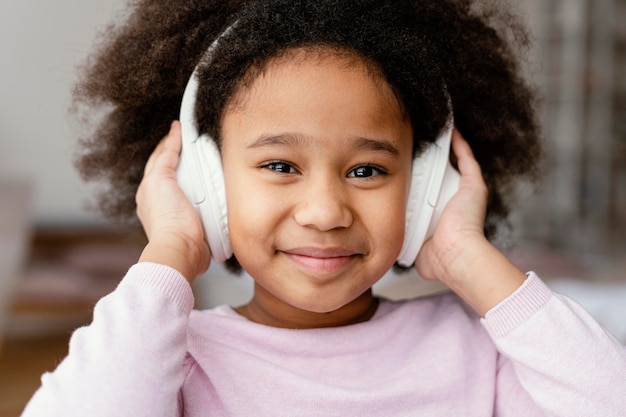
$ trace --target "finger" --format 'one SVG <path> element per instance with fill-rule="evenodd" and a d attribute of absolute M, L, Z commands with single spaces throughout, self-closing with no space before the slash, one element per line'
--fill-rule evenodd
<path fill-rule="evenodd" d="M 463 137 L 459 131 L 455 128 L 452 135 L 452 148 L 457 161 L 457 164 L 462 176 L 469 176 L 474 178 L 479 177 L 482 179 L 481 167 L 475 158 L 472 150 L 468 142 Z"/>
<path fill-rule="evenodd" d="M 178 161 L 178 157 L 180 154 L 181 146 L 180 123 L 175 120 L 172 124 L 168 133 L 157 145 L 148 160 L 144 169 L 144 176 L 149 175 L 157 164 L 158 160 L 160 164 L 164 164 L 167 166 L 174 164 L 171 168 L 175 168 Z"/>

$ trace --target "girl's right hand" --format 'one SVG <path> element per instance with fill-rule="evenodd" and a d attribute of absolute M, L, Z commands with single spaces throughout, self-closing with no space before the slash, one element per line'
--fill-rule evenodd
<path fill-rule="evenodd" d="M 177 182 L 176 173 L 181 147 L 181 137 L 180 122 L 174 121 L 167 135 L 162 139 L 149 158 L 144 171 L 144 176 L 136 193 L 137 213 L 148 238 L 148 243 L 141 255 L 139 262 L 152 262 L 167 265 L 179 271 L 191 283 L 199 275 L 206 271 L 210 264 L 211 252 L 205 239 L 201 223 L 194 209 Z"/>

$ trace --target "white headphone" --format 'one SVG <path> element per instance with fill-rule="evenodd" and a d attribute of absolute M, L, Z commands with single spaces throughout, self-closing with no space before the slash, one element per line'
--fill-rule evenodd
<path fill-rule="evenodd" d="M 180 112 L 180 118 L 182 133 L 182 147 L 177 174 L 180 186 L 193 205 L 203 225 L 206 237 L 213 257 L 216 262 L 223 262 L 233 255 L 229 237 L 225 187 L 220 153 L 214 139 L 205 134 L 199 136 L 195 114 L 195 106 L 198 87 L 197 73 L 194 69 L 184 92 Z M 397 260 L 400 265 L 408 267 L 413 264 L 425 240 L 432 236 L 444 206 L 459 188 L 460 174 L 450 165 L 449 156 L 453 124 L 450 120 L 440 137 L 413 161 L 411 183 L 407 205 L 405 235 L 403 246 Z M 212 43 L 205 56 L 210 61 L 215 44 L 231 29 L 229 28 Z"/>

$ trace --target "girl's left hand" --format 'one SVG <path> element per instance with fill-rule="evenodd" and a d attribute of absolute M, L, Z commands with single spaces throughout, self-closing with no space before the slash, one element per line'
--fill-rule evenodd
<path fill-rule="evenodd" d="M 416 268 L 423 278 L 431 280 L 439 280 L 459 295 L 482 316 L 490 309 L 515 291 L 524 282 L 526 275 L 514 265 L 485 238 L 484 231 L 488 191 L 483 179 L 480 166 L 476 160 L 470 146 L 455 128 L 452 138 L 452 148 L 458 162 L 458 168 L 461 174 L 459 190 L 446 205 L 433 236 L 425 242 L 416 261 Z"/>
<path fill-rule="evenodd" d="M 440 280 L 446 283 L 458 275 L 455 270 L 462 270 L 466 268 L 465 263 L 470 260 L 466 259 L 467 249 L 486 242 L 484 234 L 484 224 L 486 211 L 488 191 L 482 176 L 481 169 L 469 145 L 455 127 L 452 136 L 452 149 L 458 162 L 458 168 L 461 174 L 459 189 L 445 207 L 434 234 L 423 246 L 416 261 L 416 266 L 420 275 L 424 278 L 432 280 Z"/>
<path fill-rule="evenodd" d="M 484 230 L 488 191 L 478 163 L 469 145 L 455 128 L 452 138 L 452 149 L 457 159 L 461 178 L 459 189 L 445 207 L 433 236 L 425 242 L 415 262 L 415 266 L 422 277 L 431 280 L 439 280 L 455 292 L 483 317 L 492 308 L 518 289 L 526 279 L 526 275 L 487 240 Z"/>

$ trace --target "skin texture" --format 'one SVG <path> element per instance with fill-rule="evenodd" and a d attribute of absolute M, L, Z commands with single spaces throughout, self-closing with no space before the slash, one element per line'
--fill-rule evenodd
<path fill-rule="evenodd" d="M 255 280 L 255 295 L 251 303 L 239 311 L 255 320 L 263 320 L 266 324 L 302 327 L 350 323 L 372 309 L 373 299 L 370 288 L 393 265 L 401 248 L 411 168 L 412 133 L 410 125 L 402 116 L 399 104 L 388 86 L 368 73 L 363 64 L 330 54 L 320 57 L 315 53 L 302 52 L 291 59 L 280 59 L 269 64 L 265 72 L 235 100 L 239 104 L 224 116 L 222 151 L 229 212 L 229 229 L 234 252 L 244 268 Z"/>
<path fill-rule="evenodd" d="M 314 53 L 299 51 L 297 60 L 277 59 L 239 95 L 224 116 L 222 153 L 229 211 L 229 229 L 235 255 L 255 280 L 254 299 L 237 311 L 254 322 L 279 327 L 302 328 L 341 326 L 369 319 L 377 307 L 370 288 L 393 265 L 401 247 L 411 164 L 411 129 L 389 87 L 360 61 L 349 60 L 328 50 Z M 455 291 L 482 315 L 520 286 L 526 276 L 489 243 L 483 233 L 488 192 L 481 171 L 466 141 L 455 131 L 452 147 L 461 173 L 460 190 L 447 206 L 434 236 L 425 245 L 417 259 L 416 268 L 426 279 L 439 279 Z M 176 123 L 150 159 L 137 197 L 138 213 L 150 240 L 140 260 L 169 264 L 183 273 L 190 282 L 208 267 L 210 255 L 196 217 L 174 181 L 180 141 L 179 127 Z"/>

